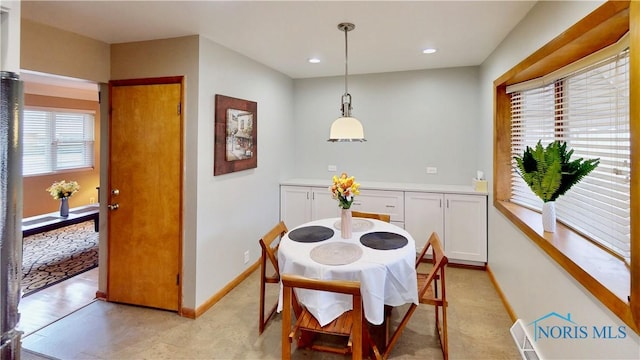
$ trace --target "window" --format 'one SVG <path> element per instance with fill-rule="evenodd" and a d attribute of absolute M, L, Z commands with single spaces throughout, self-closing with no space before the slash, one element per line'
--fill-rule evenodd
<path fill-rule="evenodd" d="M 511 156 L 521 155 L 526 146 L 535 146 L 539 139 L 545 145 L 554 140 L 565 141 L 574 151 L 572 158 L 600 158 L 600 164 L 596 169 L 557 201 L 558 220 L 630 262 L 630 143 L 629 120 L 629 52 L 627 48 L 621 52 L 603 59 L 559 79 L 552 79 L 550 84 L 511 93 Z M 516 172 L 514 160 L 511 178 L 512 189 L 511 202 L 540 211 L 542 204 Z"/>
<path fill-rule="evenodd" d="M 506 90 L 514 85 L 549 77 L 567 65 L 586 59 L 618 42 L 629 32 L 629 44 L 640 44 L 640 2 L 605 1 L 601 6 L 520 62 L 494 81 L 494 161 L 493 206 L 512 223 L 553 261 L 562 268 L 607 308 L 638 334 L 640 326 L 640 268 L 637 264 L 640 259 L 640 226 L 637 221 L 630 221 L 631 267 L 620 257 L 588 240 L 583 234 L 561 223 L 554 234 L 542 232 L 540 213 L 512 202 L 511 97 Z M 636 159 L 640 152 L 640 142 L 633 140 L 640 139 L 640 123 L 638 107 L 640 103 L 640 48 L 629 46 L 629 150 L 631 159 Z M 637 219 L 640 214 L 640 162 L 635 160 L 630 163 L 630 205 L 631 219 Z M 536 87 L 541 88 L 556 81 L 549 81 Z M 561 80 L 569 74 L 554 77 Z M 520 88 L 508 92 L 528 90 Z"/>
<path fill-rule="evenodd" d="M 24 111 L 23 140 L 23 172 L 24 176 L 33 175 L 39 175 L 74 169 L 90 168 L 94 167 L 94 114 L 69 110 L 31 108 L 27 107 Z"/>

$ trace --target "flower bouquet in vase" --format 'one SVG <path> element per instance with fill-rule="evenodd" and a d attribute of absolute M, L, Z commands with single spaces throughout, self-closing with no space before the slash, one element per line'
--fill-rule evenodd
<path fill-rule="evenodd" d="M 64 180 L 58 182 L 54 182 L 50 187 L 45 190 L 56 200 L 60 199 L 60 217 L 68 217 L 69 213 L 69 209 L 68 198 L 74 194 L 79 191 L 80 187 L 76 181 L 71 181 L 67 182 Z"/>
<path fill-rule="evenodd" d="M 349 177 L 346 173 L 342 173 L 340 177 L 336 176 L 333 176 L 333 184 L 329 189 L 334 199 L 338 200 L 338 205 L 341 209 L 341 236 L 346 239 L 351 238 L 352 232 L 352 225 L 351 206 L 354 200 L 354 197 L 359 194 L 359 190 L 360 184 L 356 182 L 353 176 Z"/>

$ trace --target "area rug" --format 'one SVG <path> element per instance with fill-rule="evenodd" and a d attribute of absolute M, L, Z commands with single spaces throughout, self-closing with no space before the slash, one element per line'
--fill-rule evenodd
<path fill-rule="evenodd" d="M 98 233 L 94 231 L 94 224 L 92 220 L 59 229 L 25 237 L 23 241 L 23 258 L 22 267 L 23 273 L 22 288 L 23 296 L 26 296 L 98 266 Z"/>

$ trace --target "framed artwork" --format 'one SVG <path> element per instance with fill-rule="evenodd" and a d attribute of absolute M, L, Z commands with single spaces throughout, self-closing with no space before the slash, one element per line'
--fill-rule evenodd
<path fill-rule="evenodd" d="M 234 98 L 216 94 L 215 99 L 215 137 L 214 160 L 214 176 L 257 167 L 257 102 Z"/>

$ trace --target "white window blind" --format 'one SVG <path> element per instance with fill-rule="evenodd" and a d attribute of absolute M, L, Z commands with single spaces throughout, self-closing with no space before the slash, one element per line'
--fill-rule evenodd
<path fill-rule="evenodd" d="M 94 115 L 90 113 L 85 113 L 70 111 L 55 111 L 32 108 L 25 108 L 24 113 L 23 136 L 23 172 L 24 176 L 33 175 L 39 175 L 73 169 L 90 168 L 94 167 Z"/>
<path fill-rule="evenodd" d="M 540 139 L 544 145 L 556 140 L 567 142 L 568 147 L 574 150 L 572 158 L 600 158 L 600 164 L 596 169 L 557 200 L 556 212 L 558 220 L 624 258 L 628 263 L 630 258 L 630 141 L 629 118 L 629 51 L 625 50 L 549 84 L 536 88 L 513 92 L 511 96 L 512 129 L 511 148 L 512 156 L 521 155 L 526 146 L 534 146 Z M 521 205 L 538 210 L 542 208 L 542 201 L 538 199 L 515 171 L 515 163 L 513 159 L 512 181 L 512 201 Z"/>

